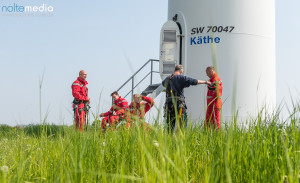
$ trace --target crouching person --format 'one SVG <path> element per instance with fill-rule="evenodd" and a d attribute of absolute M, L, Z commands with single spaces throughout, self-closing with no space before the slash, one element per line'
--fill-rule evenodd
<path fill-rule="evenodd" d="M 143 96 L 142 96 L 139 94 L 134 94 L 133 97 L 133 99 L 130 105 L 127 110 L 126 117 L 127 125 L 126 123 L 127 128 L 128 128 L 132 126 L 134 122 L 139 121 L 141 121 L 142 124 L 140 125 L 144 125 L 147 129 L 150 129 L 150 125 L 144 121 L 145 114 L 153 107 L 154 103 L 153 99 L 149 97 Z"/>
<path fill-rule="evenodd" d="M 114 91 L 111 95 L 113 99 L 113 104 L 111 108 L 108 112 L 100 114 L 100 117 L 104 117 L 102 121 L 102 129 L 105 130 L 108 122 L 110 127 L 114 127 L 120 120 L 124 118 L 126 108 L 128 107 L 128 103 L 125 99 L 120 96 L 119 95 L 117 91 Z"/>

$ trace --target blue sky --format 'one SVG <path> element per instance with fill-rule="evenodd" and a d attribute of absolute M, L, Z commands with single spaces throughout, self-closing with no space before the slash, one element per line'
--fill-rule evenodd
<path fill-rule="evenodd" d="M 89 89 L 92 100 L 92 112 L 95 114 L 100 94 L 101 96 L 99 112 L 105 112 L 109 107 L 111 101 L 109 94 L 116 89 L 150 58 L 158 59 L 159 49 L 159 36 L 161 27 L 167 19 L 168 8 L 166 0 L 140 1 L 136 0 L 122 1 L 99 1 L 93 0 L 89 1 L 19 0 L 1 0 L 0 6 L 17 4 L 24 5 L 40 6 L 44 3 L 55 8 L 52 16 L 24 16 L 16 17 L 4 16 L 0 9 L 0 60 L 1 70 L 0 75 L 2 79 L 1 88 L 2 104 L 0 108 L 1 113 L 0 124 L 8 124 L 13 125 L 35 123 L 39 123 L 39 78 L 44 74 L 42 93 L 42 105 L 43 117 L 48 110 L 48 122 L 60 124 L 72 124 L 71 95 L 71 85 L 78 75 L 78 70 L 85 69 L 88 74 Z M 278 103 L 284 99 L 290 106 L 290 96 L 298 99 L 300 88 L 298 81 L 300 77 L 299 46 L 300 38 L 299 34 L 300 30 L 299 20 L 300 16 L 300 0 L 294 0 L 282 1 L 276 0 L 276 52 L 277 74 L 277 99 Z M 142 87 L 136 90 L 140 93 Z M 159 78 L 154 81 L 159 82 Z"/>

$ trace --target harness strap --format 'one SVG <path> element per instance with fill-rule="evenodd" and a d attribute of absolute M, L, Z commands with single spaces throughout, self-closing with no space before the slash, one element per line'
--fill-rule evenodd
<path fill-rule="evenodd" d="M 172 87 L 173 88 L 171 80 L 172 80 L 172 78 L 177 74 L 172 74 L 171 76 L 167 78 L 166 85 L 166 96 L 167 98 L 172 96 L 173 91 Z"/>

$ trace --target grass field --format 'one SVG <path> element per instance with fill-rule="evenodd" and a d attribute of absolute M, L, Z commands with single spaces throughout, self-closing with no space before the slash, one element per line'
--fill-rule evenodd
<path fill-rule="evenodd" d="M 90 127 L 87 132 L 82 133 L 74 131 L 73 127 L 49 125 L 39 125 L 22 128 L 13 128 L 5 126 L 0 126 L 0 182 L 7 182 L 282 182 L 300 182 L 300 127 L 296 112 L 288 118 L 288 124 L 282 124 L 276 116 L 264 119 L 260 116 L 248 122 L 246 127 L 239 126 L 237 121 L 233 120 L 219 131 L 205 131 L 201 125 L 197 127 L 184 129 L 173 134 L 169 134 L 160 126 L 154 126 L 150 131 L 146 131 L 142 128 L 108 130 L 104 135 L 99 128 Z"/>

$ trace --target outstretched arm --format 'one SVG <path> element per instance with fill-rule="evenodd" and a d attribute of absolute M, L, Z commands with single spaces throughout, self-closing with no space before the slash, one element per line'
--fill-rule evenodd
<path fill-rule="evenodd" d="M 198 84 L 212 84 L 208 81 L 198 80 Z"/>

